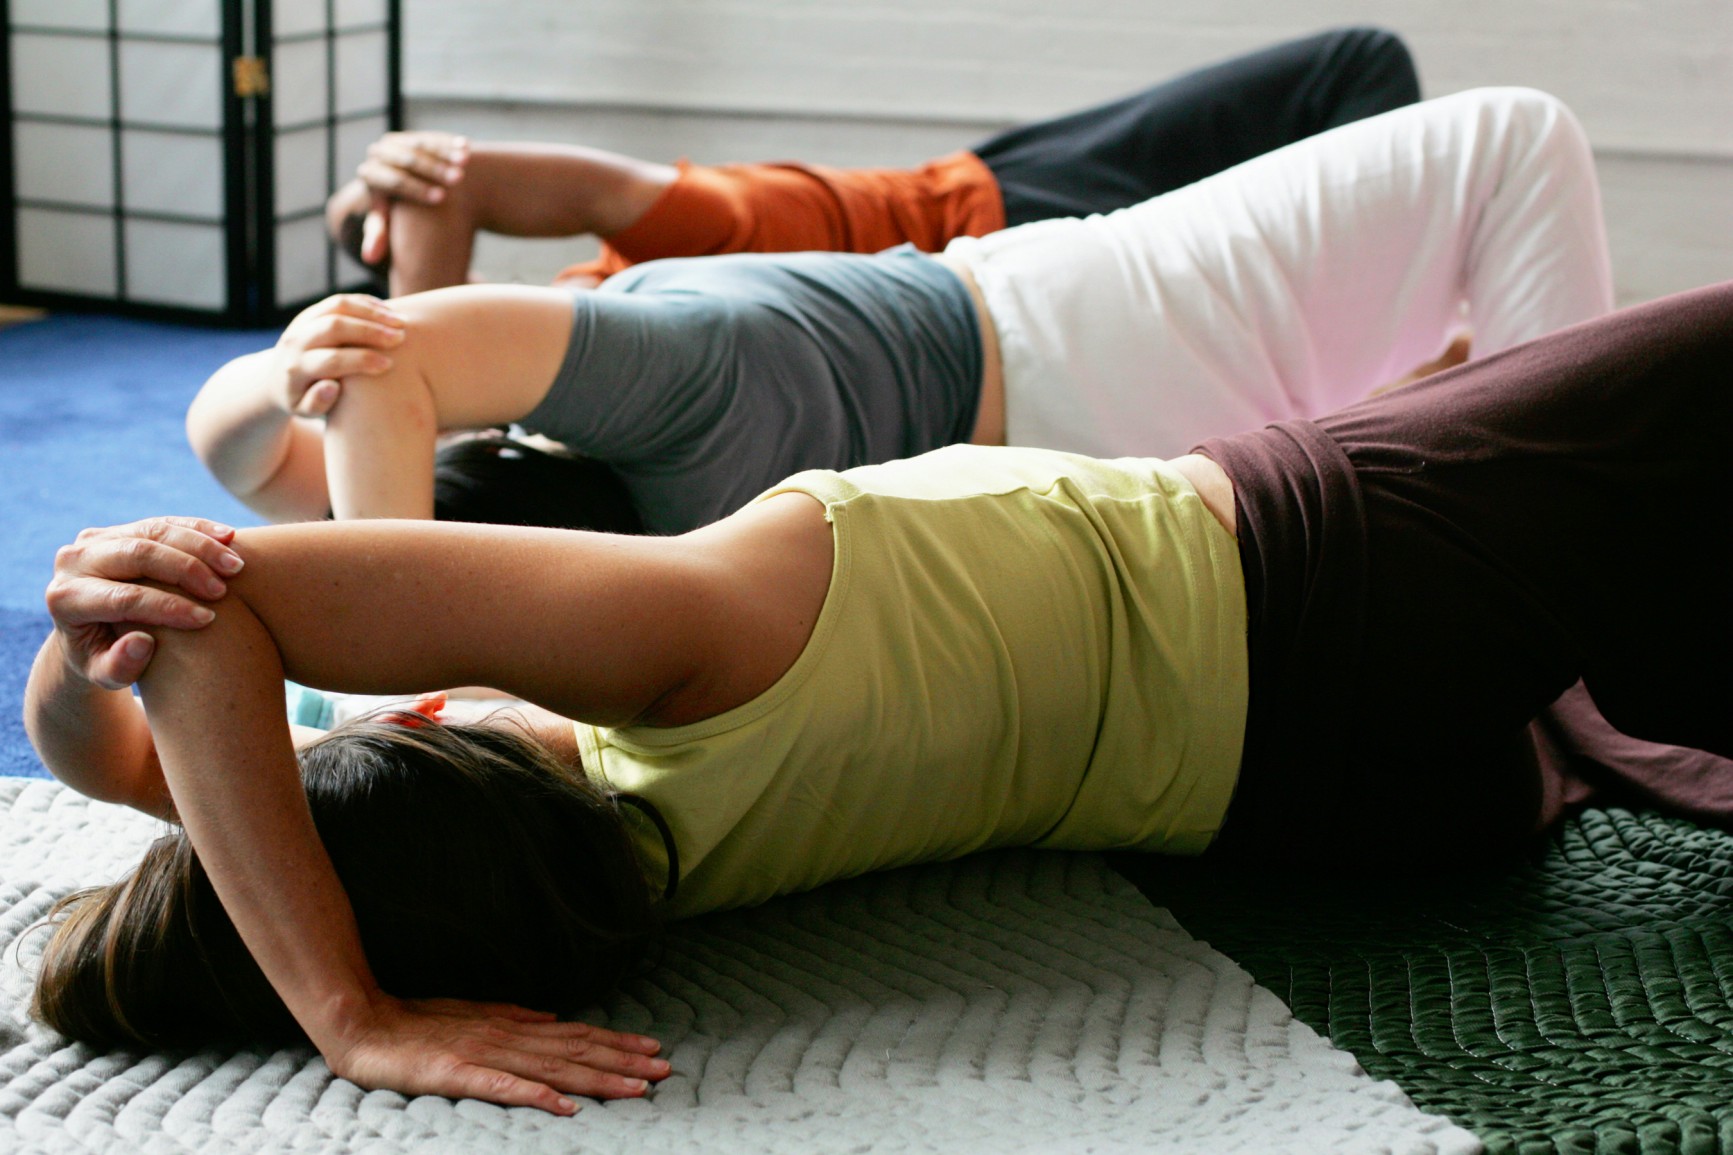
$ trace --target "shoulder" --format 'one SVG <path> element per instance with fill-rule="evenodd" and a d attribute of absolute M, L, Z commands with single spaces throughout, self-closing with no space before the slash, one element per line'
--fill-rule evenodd
<path fill-rule="evenodd" d="M 829 592 L 834 556 L 833 532 L 822 504 L 804 493 L 783 493 L 753 504 L 724 520 L 685 536 L 692 547 L 691 603 L 698 616 L 691 640 L 701 651 L 698 675 L 654 707 L 644 718 L 645 724 L 667 726 L 700 721 L 749 702 L 774 684 L 796 662 L 811 636 Z"/>

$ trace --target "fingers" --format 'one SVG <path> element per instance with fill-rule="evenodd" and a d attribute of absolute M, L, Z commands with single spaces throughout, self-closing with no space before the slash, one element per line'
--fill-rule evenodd
<path fill-rule="evenodd" d="M 568 1116 L 577 1113 L 577 1104 L 547 1085 L 502 1071 L 475 1064 L 465 1064 L 453 1070 L 452 1089 L 436 1092 L 457 1097 L 475 1098 L 508 1106 L 535 1107 L 556 1115 Z"/>
<path fill-rule="evenodd" d="M 582 1022 L 562 1022 L 553 1013 L 528 1009 L 513 1004 L 444 999 L 412 1000 L 410 1004 L 433 1012 L 477 1019 L 505 1019 L 520 1023 L 543 1024 L 547 1033 L 586 1039 L 603 1046 L 644 1055 L 656 1055 L 661 1049 L 660 1041 L 648 1036 L 619 1032 Z M 443 701 L 445 692 L 422 697 L 436 697 Z"/>
<path fill-rule="evenodd" d="M 285 336 L 302 345 L 311 344 L 314 338 L 325 333 L 330 325 L 345 320 L 371 325 L 381 329 L 401 331 L 407 323 L 405 318 L 388 303 L 368 294 L 360 293 L 345 293 L 328 297 L 305 310 L 292 321 Z"/>
<path fill-rule="evenodd" d="M 227 543 L 234 531 L 215 522 L 186 518 L 156 518 L 122 527 L 86 531 L 56 554 L 54 575 L 44 599 L 58 627 L 67 630 L 99 624 L 126 623 L 196 630 L 215 618 L 211 609 L 174 591 L 180 591 L 202 600 L 219 600 L 228 590 L 224 578 L 239 573 L 245 562 Z M 124 653 L 109 654 L 100 646 L 81 647 L 94 656 L 103 653 L 103 677 L 117 677 L 126 669 Z"/>
<path fill-rule="evenodd" d="M 179 515 L 166 515 L 118 526 L 86 528 L 78 533 L 76 540 L 83 541 L 95 538 L 131 532 L 140 527 L 158 523 L 192 530 L 225 545 L 232 540 L 236 532 L 235 528 L 211 519 Z"/>
<path fill-rule="evenodd" d="M 665 1060 L 604 1047 L 581 1037 L 529 1034 L 489 1029 L 470 1055 L 476 1063 L 491 1069 L 506 1072 L 568 1093 L 599 1099 L 638 1098 L 647 1092 L 651 1083 L 666 1077 L 672 1069 Z"/>
<path fill-rule="evenodd" d="M 549 1021 L 549 1027 L 558 1028 L 557 1034 L 579 1038 L 602 1047 L 643 1056 L 654 1056 L 661 1051 L 661 1043 L 652 1037 L 618 1032 L 584 1023 Z"/>
<path fill-rule="evenodd" d="M 296 358 L 294 368 L 295 376 L 307 384 L 291 410 L 299 412 L 305 399 L 305 392 L 312 389 L 315 384 L 326 381 L 334 382 L 348 376 L 377 376 L 389 371 L 394 364 L 393 358 L 369 348 L 353 347 L 318 348 L 310 349 Z"/>
<path fill-rule="evenodd" d="M 389 372 L 395 362 L 379 350 L 395 348 L 407 338 L 406 319 L 381 300 L 365 294 L 344 294 L 331 297 L 305 310 L 293 321 L 279 341 L 278 354 L 281 375 L 276 403 L 287 412 L 308 417 L 324 415 L 337 403 L 340 378 L 353 375 L 374 376 Z"/>
<path fill-rule="evenodd" d="M 244 560 L 222 539 L 187 523 L 189 519 L 155 518 L 103 531 L 88 531 L 56 554 L 55 580 L 99 579 L 110 582 L 154 581 L 213 601 L 226 593 L 225 577 L 232 577 L 244 568 Z M 108 621 L 133 619 L 104 618 Z"/>
<path fill-rule="evenodd" d="M 469 150 L 466 138 L 436 133 L 389 133 L 369 147 L 367 157 L 357 169 L 358 176 L 374 193 L 427 205 L 436 205 L 444 200 L 449 187 L 461 181 Z"/>
<path fill-rule="evenodd" d="M 530 1082 L 568 1093 L 603 1099 L 638 1097 L 671 1073 L 670 1063 L 654 1056 L 661 1044 L 648 1036 L 626 1034 L 579 1022 L 560 1022 L 547 1015 L 507 1004 L 478 1004 L 439 999 L 422 1005 L 428 1010 L 469 1020 L 473 1024 L 463 1031 L 467 1044 L 458 1051 L 465 1059 L 488 1069 L 510 1073 Z"/>

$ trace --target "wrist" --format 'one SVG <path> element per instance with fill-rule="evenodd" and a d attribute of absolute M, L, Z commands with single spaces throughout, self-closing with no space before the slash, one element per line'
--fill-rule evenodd
<path fill-rule="evenodd" d="M 369 979 L 364 982 L 358 981 L 346 989 L 319 997 L 302 1025 L 312 1042 L 334 1067 L 362 1040 L 377 1030 L 378 1025 L 396 1002 Z"/>

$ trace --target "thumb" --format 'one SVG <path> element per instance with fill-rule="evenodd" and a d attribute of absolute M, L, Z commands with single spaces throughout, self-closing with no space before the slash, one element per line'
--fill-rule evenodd
<path fill-rule="evenodd" d="M 364 219 L 360 253 L 363 262 L 370 266 L 378 265 L 385 260 L 389 252 L 389 227 L 390 201 L 388 197 L 373 192 L 369 209 Z"/>
<path fill-rule="evenodd" d="M 295 407 L 294 411 L 297 416 L 313 418 L 326 415 L 335 405 L 340 395 L 340 385 L 337 380 L 325 379 L 313 383 L 308 387 Z"/>
<path fill-rule="evenodd" d="M 113 690 L 134 684 L 144 673 L 154 652 L 155 641 L 147 632 L 135 631 L 122 636 L 104 650 L 92 656 L 88 665 L 88 676 L 97 684 Z"/>

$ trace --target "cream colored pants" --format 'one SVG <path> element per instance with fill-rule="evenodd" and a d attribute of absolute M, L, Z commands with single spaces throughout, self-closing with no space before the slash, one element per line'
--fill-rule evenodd
<path fill-rule="evenodd" d="M 1598 187 L 1583 131 L 1564 104 L 1536 90 L 1501 88 L 1466 92 L 1390 112 L 1318 135 L 1161 197 L 1107 215 L 1041 222 L 951 244 L 946 251 L 970 264 L 993 316 L 1004 356 L 1008 441 L 1103 456 L 1184 454 L 1198 441 L 1285 418 L 1318 416 L 1358 400 L 1437 355 L 1467 314 L 1476 358 L 1612 309 L 1611 280 Z"/>

